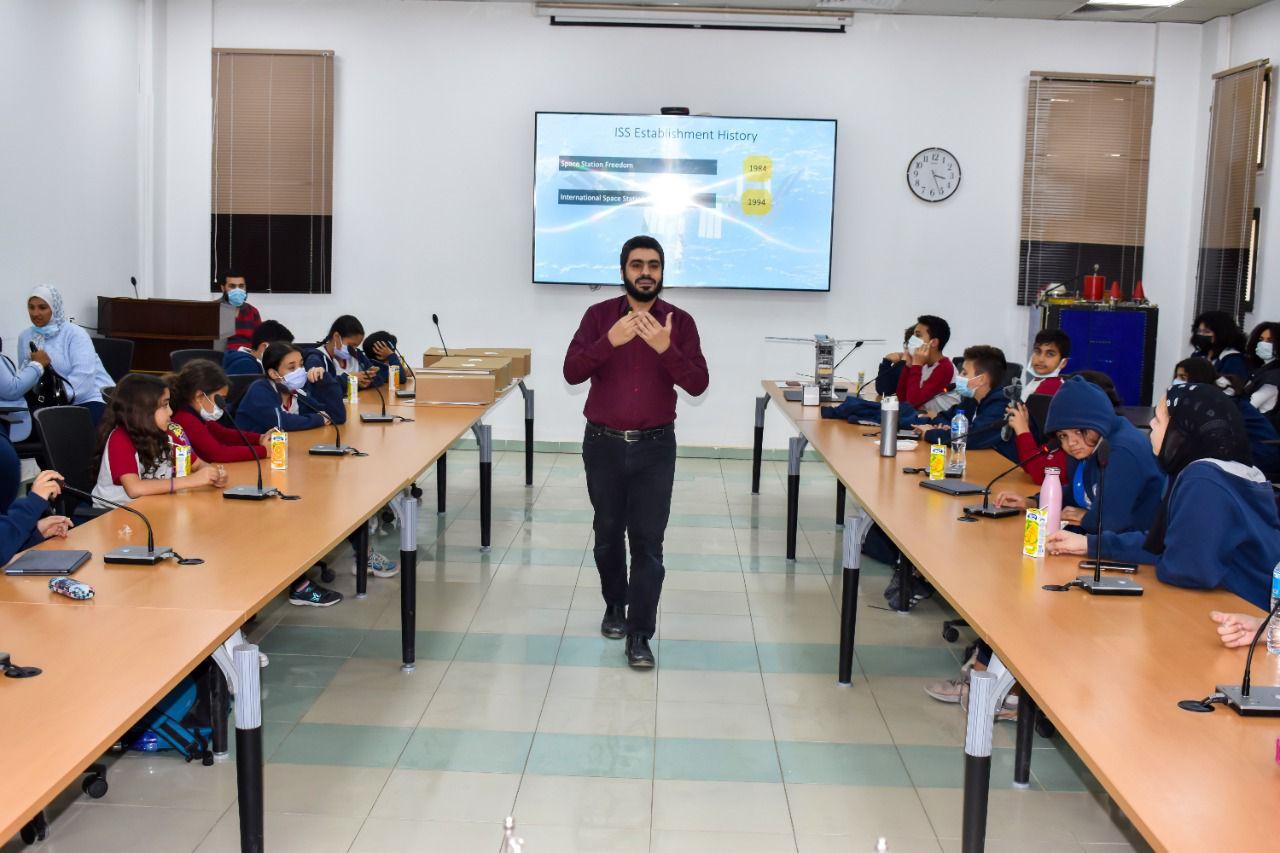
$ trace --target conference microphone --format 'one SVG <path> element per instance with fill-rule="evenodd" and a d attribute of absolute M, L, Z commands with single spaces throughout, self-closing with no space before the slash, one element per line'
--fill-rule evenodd
<path fill-rule="evenodd" d="M 1280 716 L 1280 687 L 1269 685 L 1253 689 L 1251 683 L 1251 665 L 1255 651 L 1272 621 L 1280 610 L 1280 598 L 1267 617 L 1263 619 L 1250 645 L 1240 685 L 1217 685 L 1216 694 L 1203 700 L 1183 700 L 1177 704 L 1185 710 L 1205 712 L 1213 710 L 1212 703 L 1224 703 L 1243 716 Z"/>
<path fill-rule="evenodd" d="M 255 500 L 264 500 L 270 497 L 281 495 L 278 489 L 264 489 L 263 484 L 261 460 L 254 446 L 232 418 L 228 418 L 244 444 L 250 451 L 254 458 L 257 469 L 257 486 L 236 486 L 223 490 L 224 499 Z M 226 398 L 222 395 L 215 395 L 214 402 L 225 411 L 229 411 Z"/>
<path fill-rule="evenodd" d="M 448 350 L 443 338 L 439 322 L 438 315 L 433 313 L 432 318 L 433 324 L 436 326 L 438 335 L 447 358 L 449 354 Z"/>
<path fill-rule="evenodd" d="M 349 454 L 355 456 L 367 456 L 355 448 L 343 444 L 338 423 L 331 418 L 324 410 L 309 399 L 306 395 L 299 391 L 295 395 L 300 404 L 304 405 L 314 413 L 319 414 L 328 419 L 335 432 L 335 444 L 317 444 L 309 448 L 308 453 L 312 455 L 344 456 Z"/>
<path fill-rule="evenodd" d="M 1015 507 L 998 507 L 990 505 L 990 495 L 994 484 L 1026 463 L 1056 451 L 1060 445 L 1055 441 L 1048 441 L 1039 448 L 1037 452 L 1021 462 L 1017 463 L 999 474 L 991 480 L 983 490 L 983 501 L 982 505 L 965 506 L 963 510 L 965 516 L 976 516 L 988 518 L 999 518 L 1006 517 L 1020 513 L 1022 509 Z"/>
<path fill-rule="evenodd" d="M 135 276 L 131 276 L 130 281 L 135 294 L 135 299 L 140 299 L 138 292 L 137 284 L 137 280 Z"/>
<path fill-rule="evenodd" d="M 147 546 L 143 548 L 139 546 L 124 546 L 113 550 L 104 555 L 104 562 L 118 564 L 140 564 L 153 565 L 171 556 L 176 558 L 180 565 L 199 565 L 205 561 L 197 558 L 183 558 L 167 546 L 155 547 L 153 529 L 146 516 L 130 506 L 109 500 L 71 486 L 61 480 L 60 485 L 62 489 L 86 499 L 131 513 L 143 521 L 147 532 Z"/>
<path fill-rule="evenodd" d="M 1078 577 L 1074 583 L 1093 595 L 1110 595 L 1141 596 L 1145 589 L 1127 577 L 1102 577 L 1103 555 L 1103 532 L 1102 528 L 1105 475 L 1111 452 L 1111 445 L 1105 437 L 1101 437 L 1093 455 L 1099 469 L 1097 493 L 1097 520 L 1095 534 L 1097 545 L 1097 553 L 1092 576 L 1084 575 Z"/>
<path fill-rule="evenodd" d="M 365 423 L 390 423 L 398 421 L 412 421 L 412 419 L 397 415 L 391 415 L 386 412 L 386 398 L 377 386 L 372 386 L 372 388 L 378 396 L 381 404 L 381 414 L 372 414 L 362 413 L 360 416 L 361 421 Z"/>

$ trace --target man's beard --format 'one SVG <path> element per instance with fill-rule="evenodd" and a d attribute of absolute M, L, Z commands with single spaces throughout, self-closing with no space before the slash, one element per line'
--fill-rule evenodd
<path fill-rule="evenodd" d="M 633 298 L 641 302 L 650 302 L 657 298 L 663 287 L 662 282 L 647 276 L 642 276 L 636 281 L 646 280 L 655 282 L 655 287 L 650 291 L 646 292 L 641 290 L 631 281 L 624 277 L 624 287 L 627 293 Z"/>

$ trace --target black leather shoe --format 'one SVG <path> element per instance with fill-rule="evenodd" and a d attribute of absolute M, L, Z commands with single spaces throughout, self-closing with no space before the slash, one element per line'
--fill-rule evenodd
<path fill-rule="evenodd" d="M 631 634 L 626 637 L 626 645 L 625 650 L 628 662 L 631 667 L 639 669 L 646 669 L 655 667 L 655 659 L 646 638 L 638 634 Z"/>
<path fill-rule="evenodd" d="M 605 613 L 601 623 L 601 634 L 607 638 L 614 639 L 622 639 L 625 635 L 625 607 L 621 605 L 607 605 Z"/>

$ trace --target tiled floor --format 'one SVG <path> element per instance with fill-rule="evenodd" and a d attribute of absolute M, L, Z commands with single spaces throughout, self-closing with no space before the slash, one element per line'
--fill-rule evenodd
<path fill-rule="evenodd" d="M 495 458 L 493 552 L 479 553 L 475 454 L 453 450 L 449 456 L 449 514 L 435 516 L 433 478 L 426 479 L 420 529 L 417 672 L 399 672 L 399 581 L 371 578 L 369 598 L 356 602 L 349 550 L 340 554 L 338 586 L 352 597 L 325 611 L 276 605 L 260 616 L 252 632 L 272 660 L 265 672 L 267 846 L 273 851 L 496 851 L 504 817 L 514 813 L 528 853 L 733 850 L 804 853 L 873 850 L 880 835 L 894 852 L 960 850 L 963 712 L 926 698 L 921 685 L 956 672 L 960 650 L 938 636 L 945 610 L 930 600 L 906 617 L 882 608 L 887 569 L 872 563 L 862 574 L 855 685 L 835 685 L 840 533 L 833 525 L 834 481 L 821 463 L 804 464 L 799 560 L 785 562 L 783 467 L 768 462 L 762 496 L 749 495 L 750 462 L 680 458 L 669 530 L 655 673 L 625 667 L 621 644 L 598 635 L 602 605 L 591 555 L 591 514 L 578 455 L 538 454 L 533 490 L 523 487 L 523 456 L 511 451 Z M 67 798 L 41 851 L 218 851 L 239 849 L 234 764 L 187 765 L 172 757 L 130 754 L 114 762 L 105 799 Z M 1122 851 L 1142 842 L 1113 818 L 1098 785 L 1064 743 L 1037 739 L 1031 790 L 1012 790 L 1012 724 L 1001 724 L 997 733 L 987 849 L 1005 851 Z M 377 539 L 383 553 L 396 554 L 398 533 Z"/>

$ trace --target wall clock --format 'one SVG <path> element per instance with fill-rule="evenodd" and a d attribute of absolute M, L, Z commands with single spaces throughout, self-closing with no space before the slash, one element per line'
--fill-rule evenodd
<path fill-rule="evenodd" d="M 930 147 L 919 152 L 910 159 L 907 169 L 906 177 L 909 188 L 921 200 L 932 203 L 941 202 L 951 197 L 959 187 L 961 179 L 961 170 L 959 162 L 952 153 L 942 148 Z"/>

